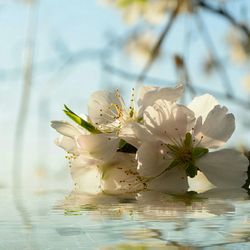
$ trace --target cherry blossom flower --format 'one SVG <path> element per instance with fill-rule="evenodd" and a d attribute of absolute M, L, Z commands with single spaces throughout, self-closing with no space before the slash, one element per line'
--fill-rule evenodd
<path fill-rule="evenodd" d="M 237 151 L 230 149 L 225 149 L 209 152 L 209 149 L 215 149 L 224 145 L 226 141 L 230 138 L 235 128 L 235 120 L 233 115 L 229 113 L 226 107 L 221 107 L 215 98 L 208 94 L 194 98 L 192 102 L 187 107 L 173 102 L 169 102 L 165 100 L 157 100 L 153 106 L 150 106 L 145 110 L 143 118 L 146 127 L 152 136 L 148 136 L 137 151 L 138 167 L 138 171 L 140 175 L 149 179 L 149 188 L 157 186 L 159 190 L 179 192 L 185 192 L 188 188 L 188 177 L 193 179 L 201 171 L 212 185 L 221 188 L 233 188 L 242 186 L 242 182 L 246 176 L 247 159 Z"/>
<path fill-rule="evenodd" d="M 159 24 L 163 22 L 165 18 L 167 12 L 175 10 L 179 1 L 173 0 L 134 0 L 130 1 L 118 0 L 103 0 L 103 2 L 115 7 L 122 11 L 123 18 L 127 24 L 133 24 L 141 19 L 151 24 Z M 196 8 L 195 1 L 191 0 L 182 0 L 179 12 L 193 12 Z"/>
<path fill-rule="evenodd" d="M 117 152 L 113 157 L 113 158 L 107 161 L 91 161 L 83 155 L 81 155 L 71 160 L 70 166 L 72 178 L 75 184 L 75 191 L 80 192 L 94 194 L 100 193 L 115 194 L 137 192 L 146 189 L 146 184 L 143 178 L 139 176 L 139 174 L 137 171 L 137 163 L 135 159 L 135 155 L 121 152 Z"/>
<path fill-rule="evenodd" d="M 79 148 L 77 145 L 77 140 L 78 136 L 82 135 L 86 135 L 90 134 L 90 133 L 81 127 L 77 125 L 73 125 L 65 121 L 52 121 L 51 123 L 51 127 L 53 127 L 60 135 L 60 137 L 55 140 L 55 144 L 62 148 L 68 153 L 74 155 L 79 155 Z"/>
<path fill-rule="evenodd" d="M 66 157 L 70 163 L 72 177 L 79 190 L 86 190 L 86 192 L 105 192 L 110 193 L 129 192 L 133 192 L 144 189 L 146 185 L 143 178 L 140 177 L 136 169 L 137 165 L 135 154 L 123 153 L 118 151 L 128 142 L 135 146 L 139 145 L 137 132 L 142 136 L 145 131 L 140 123 L 145 109 L 156 100 L 160 98 L 164 98 L 170 101 L 176 101 L 181 95 L 184 87 L 180 85 L 175 88 L 161 88 L 149 86 L 145 86 L 141 88 L 140 96 L 136 104 L 134 100 L 134 95 L 133 93 L 130 106 L 128 109 L 118 91 L 114 93 L 103 91 L 94 92 L 91 97 L 88 106 L 89 116 L 85 118 L 81 118 L 74 113 L 67 107 L 65 107 L 65 113 L 79 124 L 73 125 L 63 121 L 52 121 L 51 126 L 61 134 L 60 138 L 56 140 L 56 144 L 66 150 L 69 155 Z"/>
<path fill-rule="evenodd" d="M 146 188 L 146 184 L 143 182 L 143 178 L 140 177 L 136 169 L 137 165 L 134 154 L 118 152 L 112 140 L 118 140 L 116 137 L 109 140 L 110 138 L 103 134 L 91 135 L 78 126 L 74 126 L 66 122 L 58 121 L 52 121 L 52 127 L 56 129 L 61 134 L 60 138 L 56 140 L 56 144 L 66 150 L 69 155 L 65 157 L 69 160 L 71 175 L 75 185 L 75 190 L 86 193 L 95 194 L 102 192 L 112 194 L 134 192 L 142 190 Z"/>
<path fill-rule="evenodd" d="M 66 150 L 69 154 L 67 157 L 70 163 L 71 174 L 77 191 L 91 193 L 97 193 L 104 192 L 110 194 L 116 194 L 141 191 L 147 189 L 175 193 L 182 193 L 191 190 L 202 192 L 214 187 L 225 188 L 241 187 L 241 182 L 246 175 L 247 159 L 238 152 L 231 149 L 213 150 L 223 146 L 231 136 L 235 128 L 234 116 L 228 112 L 227 107 L 221 107 L 216 99 L 207 94 L 196 98 L 187 106 L 181 105 L 176 102 L 183 92 L 183 85 L 172 88 L 162 88 L 151 86 L 142 86 L 137 102 L 133 92 L 130 107 L 126 106 L 123 99 L 118 91 L 114 93 L 103 91 L 94 92 L 91 97 L 88 106 L 89 115 L 84 118 L 78 116 L 65 106 L 65 113 L 78 124 L 73 125 L 63 121 L 52 121 L 52 125 L 62 136 L 56 140 L 56 144 Z M 126 149 L 127 145 L 137 150 L 132 153 Z"/>
<path fill-rule="evenodd" d="M 115 93 L 104 91 L 100 91 L 94 92 L 91 96 L 89 101 L 88 106 L 89 119 L 94 126 L 103 133 L 107 134 L 110 136 L 117 136 L 123 139 L 134 146 L 138 147 L 140 143 L 137 138 L 136 133 L 140 131 L 140 122 L 143 117 L 143 113 L 146 108 L 151 105 L 158 99 L 162 99 L 170 101 L 176 101 L 182 95 L 183 91 L 183 85 L 179 85 L 174 88 L 163 88 L 152 86 L 142 86 L 140 90 L 140 94 L 136 103 L 134 89 L 132 91 L 130 103 L 128 108 L 118 90 L 115 91 Z"/>

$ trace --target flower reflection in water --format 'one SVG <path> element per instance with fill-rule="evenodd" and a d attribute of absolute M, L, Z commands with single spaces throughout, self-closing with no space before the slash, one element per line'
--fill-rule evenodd
<path fill-rule="evenodd" d="M 103 249 L 163 249 L 192 249 L 193 246 L 202 247 L 218 246 L 225 245 L 244 244 L 249 241 L 250 219 L 248 196 L 244 190 L 211 190 L 202 194 L 188 193 L 184 195 L 173 195 L 164 193 L 149 191 L 140 192 L 135 194 L 127 194 L 116 196 L 101 194 L 93 196 L 80 193 L 73 192 L 63 201 L 57 206 L 61 209 L 64 209 L 66 215 L 79 215 L 79 220 L 86 214 L 91 217 L 102 234 L 109 238 L 113 237 L 112 246 L 104 245 Z"/>

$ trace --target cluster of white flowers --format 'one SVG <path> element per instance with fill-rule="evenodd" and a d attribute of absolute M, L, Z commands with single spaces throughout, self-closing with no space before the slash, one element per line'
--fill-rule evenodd
<path fill-rule="evenodd" d="M 193 12 L 196 7 L 196 1 L 190 0 L 184 0 L 180 1 L 176 0 L 102 0 L 102 2 L 106 3 L 112 6 L 121 10 L 124 19 L 128 24 L 133 24 L 142 19 L 147 22 L 151 24 L 158 24 L 165 20 L 167 12 L 172 11 L 177 8 L 180 3 L 179 12 Z"/>
<path fill-rule="evenodd" d="M 183 193 L 189 190 L 201 192 L 214 187 L 225 189 L 240 187 L 245 183 L 248 161 L 242 154 L 232 149 L 215 150 L 223 145 L 231 136 L 235 128 L 235 120 L 233 114 L 229 113 L 226 107 L 221 107 L 216 99 L 208 94 L 194 98 L 187 107 L 176 102 L 183 95 L 183 86 L 179 85 L 174 88 L 163 88 L 151 86 L 142 86 L 137 101 L 133 89 L 129 107 L 126 106 L 118 90 L 113 93 L 104 91 L 93 92 L 88 104 L 88 116 L 84 118 L 77 115 L 66 106 L 64 112 L 77 123 L 73 125 L 63 121 L 52 121 L 52 127 L 62 135 L 55 143 L 68 152 L 72 176 L 78 191 L 93 193 L 103 192 L 112 194 L 132 192 L 137 192 L 143 190 L 154 190 L 173 193 Z"/>

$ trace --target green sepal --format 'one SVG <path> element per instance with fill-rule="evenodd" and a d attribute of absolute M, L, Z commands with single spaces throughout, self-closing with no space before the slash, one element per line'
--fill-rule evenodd
<path fill-rule="evenodd" d="M 187 175 L 188 176 L 192 178 L 193 178 L 197 175 L 197 171 L 198 171 L 197 167 L 193 165 L 192 161 L 191 163 L 188 163 L 185 170 Z"/>
<path fill-rule="evenodd" d="M 168 167 L 167 170 L 169 170 L 175 167 L 181 163 L 181 161 L 177 159 L 176 159 L 172 161 Z"/>
<path fill-rule="evenodd" d="M 138 123 L 142 123 L 143 121 L 143 117 L 139 117 L 137 120 Z"/>
<path fill-rule="evenodd" d="M 188 148 L 190 148 L 192 145 L 192 135 L 190 133 L 186 133 L 185 140 L 184 141 L 184 145 Z"/>
<path fill-rule="evenodd" d="M 198 147 L 196 147 L 192 149 L 192 154 L 195 159 L 197 159 L 203 156 L 209 152 L 210 151 L 206 148 Z"/>
<path fill-rule="evenodd" d="M 125 140 L 121 139 L 119 142 L 119 149 L 123 148 L 126 144 L 127 142 Z"/>
<path fill-rule="evenodd" d="M 64 110 L 63 110 L 66 115 L 75 122 L 82 127 L 91 133 L 96 134 L 101 133 L 101 131 L 100 131 L 90 123 L 86 121 L 80 117 L 72 111 L 65 105 L 64 106 Z"/>

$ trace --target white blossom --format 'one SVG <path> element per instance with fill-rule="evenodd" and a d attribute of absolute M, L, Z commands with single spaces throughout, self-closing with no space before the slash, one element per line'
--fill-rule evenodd
<path fill-rule="evenodd" d="M 224 149 L 210 153 L 209 150 L 223 146 L 226 141 L 230 138 L 235 128 L 235 123 L 234 116 L 228 112 L 227 108 L 219 106 L 217 101 L 211 96 L 207 94 L 202 96 L 194 98 L 188 107 L 171 102 L 161 100 L 157 100 L 154 105 L 147 108 L 144 113 L 144 118 L 145 126 L 152 134 L 151 138 L 144 142 L 137 151 L 138 165 L 138 172 L 143 176 L 152 179 L 153 186 L 158 186 L 159 190 L 175 191 L 182 192 L 188 189 L 188 176 L 193 178 L 201 171 L 205 175 L 209 182 L 210 188 L 213 185 L 220 188 L 226 188 L 241 187 L 246 176 L 246 171 L 248 162 L 246 158 L 236 151 L 231 149 Z"/>
<path fill-rule="evenodd" d="M 141 124 L 140 121 L 143 117 L 143 113 L 146 108 L 154 103 L 158 99 L 162 99 L 170 101 L 176 101 L 182 94 L 184 86 L 180 85 L 174 88 L 163 88 L 152 86 L 145 86 L 141 87 L 139 96 L 137 101 L 135 95 L 135 91 L 133 88 L 132 92 L 129 106 L 126 105 L 123 99 L 118 90 L 115 91 L 115 93 L 104 91 L 100 91 L 94 92 L 91 96 L 88 105 L 89 120 L 102 132 L 110 135 L 117 136 L 137 147 L 140 143 L 137 138 L 136 133 L 140 131 Z"/>
<path fill-rule="evenodd" d="M 77 192 L 92 193 L 99 193 L 103 192 L 109 194 L 131 193 L 140 191 L 146 189 L 146 184 L 140 176 L 136 169 L 137 165 L 134 154 L 132 154 L 117 152 L 113 157 L 113 158 L 107 161 L 95 161 L 91 162 L 82 155 L 72 160 L 71 165 L 71 172 L 73 180 L 75 184 L 75 189 Z"/>

